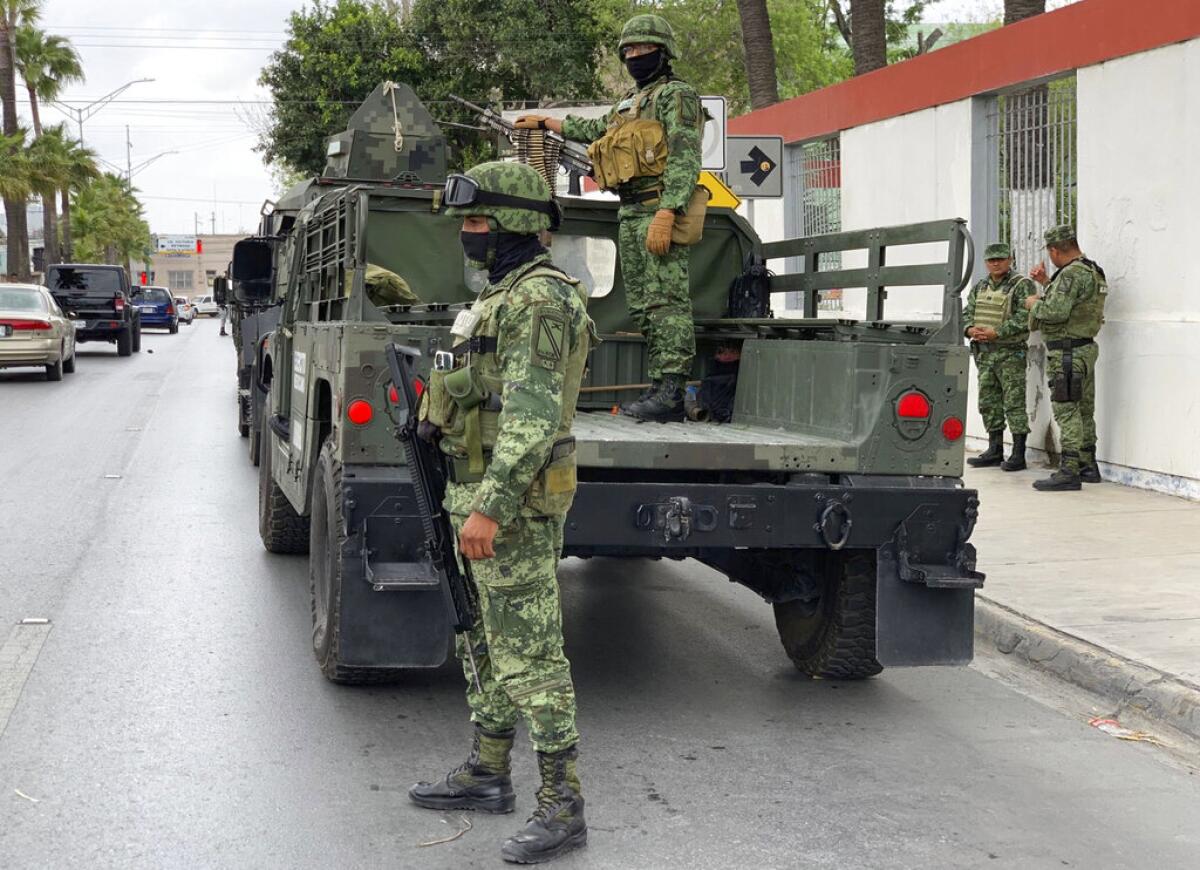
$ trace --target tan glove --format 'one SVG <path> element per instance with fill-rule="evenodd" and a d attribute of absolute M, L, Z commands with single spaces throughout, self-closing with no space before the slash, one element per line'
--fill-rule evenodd
<path fill-rule="evenodd" d="M 532 114 L 534 115 L 523 115 L 517 118 L 513 126 L 518 129 L 546 129 L 545 123 L 547 119 L 547 116 Z"/>
<path fill-rule="evenodd" d="M 669 209 L 659 209 L 655 214 L 649 226 L 646 238 L 646 249 L 651 253 L 657 256 L 662 256 L 668 253 L 671 243 L 671 238 L 675 217 L 674 211 Z"/>

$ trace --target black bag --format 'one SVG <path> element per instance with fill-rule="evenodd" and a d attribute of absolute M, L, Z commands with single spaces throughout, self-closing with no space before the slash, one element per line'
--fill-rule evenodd
<path fill-rule="evenodd" d="M 738 373 L 738 362 L 716 362 L 713 369 L 702 378 L 698 393 L 698 406 L 706 412 L 711 420 L 718 423 L 729 423 L 732 418 Z"/>
<path fill-rule="evenodd" d="M 728 316 L 732 318 L 768 318 L 773 316 L 770 303 L 769 279 L 773 273 L 768 270 L 762 258 L 752 252 L 745 258 L 743 272 L 731 282 L 729 295 Z"/>

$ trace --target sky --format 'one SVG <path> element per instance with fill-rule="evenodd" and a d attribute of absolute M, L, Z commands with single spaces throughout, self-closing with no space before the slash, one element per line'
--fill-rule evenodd
<path fill-rule="evenodd" d="M 301 0 L 161 0 L 157 3 L 133 0 L 46 0 L 41 21 L 44 30 L 70 38 L 81 56 L 88 81 L 68 89 L 62 99 L 79 108 L 134 79 L 153 78 L 152 82 L 135 84 L 83 123 L 83 139 L 103 160 L 123 170 L 127 164 L 126 125 L 129 129 L 130 160 L 152 232 L 163 234 L 220 233 L 248 233 L 256 229 L 261 203 L 275 194 L 269 171 L 253 148 L 257 139 L 246 119 L 264 110 L 268 95 L 256 82 L 260 69 L 284 40 L 288 14 L 302 5 Z M 1003 0 L 937 0 L 925 13 L 928 21 L 986 21 L 999 16 Z M 67 117 L 52 107 L 44 108 L 43 122 L 54 123 Z M 1048 8 L 1057 8 L 1073 0 L 1050 0 Z M 138 165 L 159 157 L 139 171 Z"/>

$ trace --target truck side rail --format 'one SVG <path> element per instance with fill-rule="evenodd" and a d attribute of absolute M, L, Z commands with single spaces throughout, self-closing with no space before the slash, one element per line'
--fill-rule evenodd
<path fill-rule="evenodd" d="M 818 235 L 761 244 L 760 255 L 766 260 L 781 258 L 801 258 L 804 265 L 803 272 L 774 275 L 769 281 L 770 293 L 799 292 L 803 294 L 804 318 L 817 318 L 819 291 L 824 289 L 867 288 L 866 322 L 884 321 L 884 305 L 888 287 L 941 285 L 943 289 L 942 326 L 929 339 L 931 343 L 960 343 L 962 335 L 960 294 L 969 282 L 974 266 L 974 243 L 964 220 L 957 218 L 912 224 Z M 948 247 L 945 262 L 887 266 L 888 248 L 946 241 Z M 820 255 L 865 250 L 868 262 L 865 268 L 820 271 Z"/>

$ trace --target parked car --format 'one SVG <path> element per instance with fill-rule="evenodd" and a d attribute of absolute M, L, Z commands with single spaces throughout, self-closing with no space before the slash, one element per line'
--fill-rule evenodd
<path fill-rule="evenodd" d="M 185 297 L 175 297 L 175 302 L 177 313 L 179 318 L 179 322 L 190 325 L 194 321 L 196 314 L 195 309 L 191 302 Z"/>
<path fill-rule="evenodd" d="M 215 317 L 219 315 L 219 307 L 211 295 L 206 295 L 193 300 L 193 304 L 195 308 L 197 316 L 204 316 Z"/>
<path fill-rule="evenodd" d="M 167 329 L 172 335 L 178 332 L 179 319 L 173 296 L 167 288 L 151 286 L 134 287 L 133 302 L 140 309 L 143 328 L 152 327 Z"/>
<path fill-rule="evenodd" d="M 132 290 L 124 267 L 105 264 L 53 264 L 47 267 L 45 283 L 62 312 L 76 324 L 76 342 L 105 341 L 116 345 L 118 356 L 127 357 L 141 349 L 141 321 L 139 308 L 132 303 Z"/>
<path fill-rule="evenodd" d="M 0 368 L 22 366 L 45 366 L 47 381 L 61 381 L 64 374 L 75 371 L 76 328 L 71 320 L 66 317 L 45 287 L 29 284 L 0 284 Z"/>

